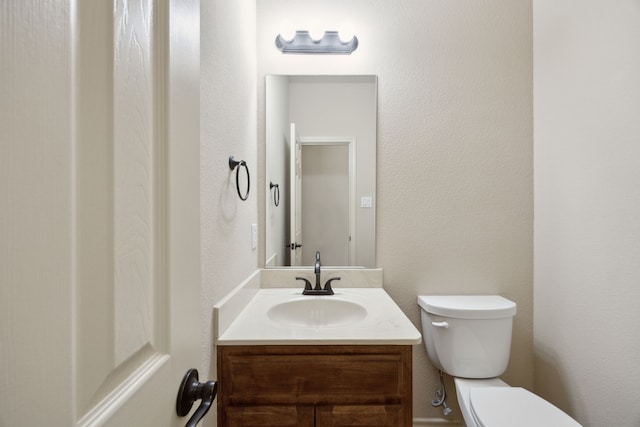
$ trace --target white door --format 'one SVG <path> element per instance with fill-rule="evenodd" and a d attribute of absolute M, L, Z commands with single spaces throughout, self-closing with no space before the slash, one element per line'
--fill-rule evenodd
<path fill-rule="evenodd" d="M 199 6 L 198 0 L 61 1 L 8 0 L 0 17 L 2 27 L 0 81 L 0 426 L 180 426 L 187 421 L 175 414 L 177 388 L 186 369 L 198 366 L 200 333 L 199 154 Z"/>
<path fill-rule="evenodd" d="M 295 124 L 291 122 L 290 127 L 290 237 L 291 266 L 298 266 L 302 265 L 303 242 L 302 231 L 302 160 L 301 147 L 297 133 Z"/>

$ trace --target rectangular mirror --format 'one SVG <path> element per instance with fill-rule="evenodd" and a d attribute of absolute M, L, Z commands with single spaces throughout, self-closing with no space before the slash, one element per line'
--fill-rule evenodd
<path fill-rule="evenodd" d="M 265 215 L 265 267 L 309 266 L 314 264 L 316 250 L 321 252 L 323 266 L 375 267 L 376 178 L 377 76 L 302 76 L 268 75 L 266 79 L 265 109 L 266 175 L 267 192 Z"/>

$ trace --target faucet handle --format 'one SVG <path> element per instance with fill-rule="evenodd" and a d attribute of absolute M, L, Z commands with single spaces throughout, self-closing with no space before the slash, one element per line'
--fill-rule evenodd
<path fill-rule="evenodd" d="M 333 292 L 331 285 L 331 282 L 339 280 L 341 280 L 341 278 L 339 277 L 337 277 L 335 278 L 328 279 L 324 286 L 324 290 L 330 292 L 334 293 Z"/>
<path fill-rule="evenodd" d="M 312 285 L 310 281 L 305 278 L 301 277 L 296 277 L 296 280 L 301 280 L 305 282 L 305 290 L 310 290 L 312 289 Z"/>

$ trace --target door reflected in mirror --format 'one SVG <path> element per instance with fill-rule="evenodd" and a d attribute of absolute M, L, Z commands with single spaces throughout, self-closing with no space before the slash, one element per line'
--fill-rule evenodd
<path fill-rule="evenodd" d="M 266 267 L 313 266 L 316 251 L 321 251 L 323 266 L 358 267 L 375 267 L 376 171 L 376 114 L 377 78 L 373 76 L 298 76 L 270 75 L 266 78 L 265 112 L 266 170 L 267 195 L 266 199 L 265 242 Z"/>

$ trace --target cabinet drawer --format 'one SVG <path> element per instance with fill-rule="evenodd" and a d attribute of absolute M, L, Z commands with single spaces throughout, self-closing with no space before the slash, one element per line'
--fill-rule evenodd
<path fill-rule="evenodd" d="M 385 404 L 398 403 L 406 397 L 411 386 L 410 347 L 402 346 L 222 346 L 217 349 L 221 369 L 220 394 L 224 404 L 235 405 L 259 403 L 264 404 L 284 404 L 288 403 L 311 404 L 348 404 L 352 403 L 375 404 Z"/>

